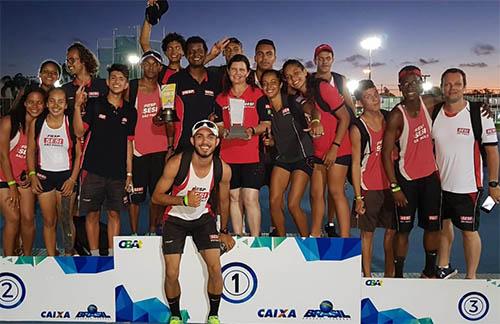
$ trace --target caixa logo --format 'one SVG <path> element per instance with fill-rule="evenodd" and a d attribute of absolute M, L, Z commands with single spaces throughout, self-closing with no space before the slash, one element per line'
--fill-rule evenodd
<path fill-rule="evenodd" d="M 368 286 L 382 286 L 383 282 L 383 280 L 369 279 L 365 281 L 365 285 Z"/>
<path fill-rule="evenodd" d="M 287 309 L 277 308 L 275 309 L 259 309 L 257 313 L 258 317 L 263 318 L 296 318 L 296 310 L 294 309 Z"/>
<path fill-rule="evenodd" d="M 76 316 L 77 320 L 79 318 L 109 318 L 111 317 L 104 312 L 100 311 L 98 311 L 97 305 L 95 305 L 92 304 L 87 307 L 87 311 L 79 311 Z"/>
<path fill-rule="evenodd" d="M 312 319 L 316 318 L 320 318 L 327 319 L 327 318 L 334 319 L 349 319 L 352 317 L 349 315 L 344 313 L 344 311 L 340 309 L 333 309 L 333 304 L 330 300 L 326 300 L 321 302 L 318 309 L 310 309 L 304 314 L 303 318 Z"/>
<path fill-rule="evenodd" d="M 44 318 L 71 318 L 70 313 L 69 311 L 42 311 L 41 313 L 41 317 Z"/>
<path fill-rule="evenodd" d="M 138 249 L 142 248 L 143 244 L 144 243 L 140 240 L 121 240 L 118 245 L 119 247 L 120 248 L 125 249 L 140 248 Z"/>

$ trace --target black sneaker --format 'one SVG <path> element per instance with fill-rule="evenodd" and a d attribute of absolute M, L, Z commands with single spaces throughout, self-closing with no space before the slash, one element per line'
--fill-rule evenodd
<path fill-rule="evenodd" d="M 324 226 L 325 233 L 327 234 L 327 237 L 339 237 L 339 236 L 336 231 L 335 225 L 332 225 L 328 223 Z"/>
<path fill-rule="evenodd" d="M 448 268 L 440 267 L 439 266 L 437 270 L 436 277 L 439 279 L 449 279 L 453 277 L 458 273 L 457 269 L 451 267 L 451 265 L 449 265 Z"/>

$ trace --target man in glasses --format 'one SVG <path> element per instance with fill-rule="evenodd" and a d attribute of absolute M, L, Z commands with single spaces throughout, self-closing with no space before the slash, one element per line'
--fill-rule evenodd
<path fill-rule="evenodd" d="M 163 250 L 166 268 L 165 290 L 171 314 L 170 324 L 181 324 L 179 274 L 181 256 L 183 252 L 186 236 L 190 234 L 206 265 L 209 277 L 207 290 L 209 299 L 210 309 L 207 323 L 219 324 L 218 311 L 222 290 L 222 282 L 220 258 L 220 248 L 222 242 L 229 250 L 234 246 L 234 240 L 228 235 L 227 228 L 229 213 L 229 187 L 231 175 L 231 168 L 213 153 L 220 142 L 217 125 L 207 119 L 194 123 L 191 132 L 190 142 L 192 146 L 168 160 L 161 177 L 157 184 L 151 200 L 155 204 L 166 206 L 163 229 Z M 217 231 L 216 224 L 217 206 L 221 218 L 221 233 Z"/>
<path fill-rule="evenodd" d="M 103 98 L 107 96 L 108 92 L 108 88 L 105 79 L 97 78 L 99 63 L 96 57 L 89 49 L 79 42 L 76 42 L 69 46 L 67 50 L 66 61 L 66 70 L 73 76 L 73 80 L 61 86 L 67 95 L 68 111 L 69 115 L 72 115 L 75 103 L 75 95 L 79 87 L 83 85 L 87 95 L 86 97 L 88 101 L 99 97 Z"/>
<path fill-rule="evenodd" d="M 404 262 L 408 249 L 409 234 L 413 227 L 416 212 L 418 209 L 418 226 L 424 229 L 424 235 L 423 242 L 426 255 L 425 267 L 422 273 L 423 278 L 435 277 L 437 252 L 439 247 L 441 220 L 440 210 L 441 204 L 441 192 L 440 183 L 433 151 L 433 145 L 431 135 L 431 110 L 437 101 L 432 97 L 422 97 L 422 72 L 417 66 L 406 66 L 399 71 L 399 88 L 403 95 L 403 101 L 392 110 L 387 121 L 383 142 L 382 156 L 385 172 L 390 182 L 390 186 L 397 209 L 397 230 L 395 246 L 395 277 L 402 278 Z M 395 166 L 393 158 L 393 151 L 397 141 L 399 145 L 399 155 Z"/>

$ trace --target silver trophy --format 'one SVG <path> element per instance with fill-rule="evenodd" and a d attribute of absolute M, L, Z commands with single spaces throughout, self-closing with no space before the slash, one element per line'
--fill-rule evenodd
<path fill-rule="evenodd" d="M 246 132 L 246 128 L 243 126 L 244 122 L 244 115 L 245 101 L 242 99 L 233 98 L 229 98 L 229 107 L 230 121 L 231 127 L 230 125 L 228 136 L 227 134 L 226 139 L 248 139 L 248 135 Z"/>

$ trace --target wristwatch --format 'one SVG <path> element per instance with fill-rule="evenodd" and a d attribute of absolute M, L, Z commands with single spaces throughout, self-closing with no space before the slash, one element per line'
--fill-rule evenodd
<path fill-rule="evenodd" d="M 398 183 L 392 182 L 394 183 L 390 183 L 390 189 L 394 189 L 398 187 L 399 187 Z"/>
<path fill-rule="evenodd" d="M 488 186 L 494 188 L 499 186 L 499 185 L 498 181 L 494 181 L 496 180 L 492 181 L 489 181 Z"/>

